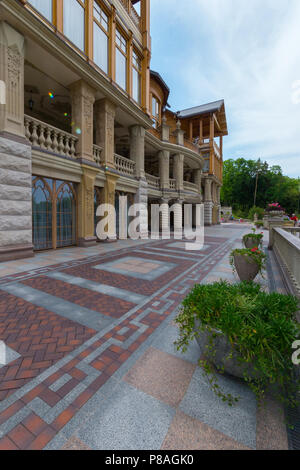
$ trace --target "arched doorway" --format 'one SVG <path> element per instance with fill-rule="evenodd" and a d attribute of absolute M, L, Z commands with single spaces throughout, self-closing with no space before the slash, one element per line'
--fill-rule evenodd
<path fill-rule="evenodd" d="M 56 180 L 48 178 L 33 176 L 32 182 L 33 240 L 34 250 L 37 251 L 52 249 L 75 245 L 77 242 L 77 203 L 76 188 L 74 183 Z"/>

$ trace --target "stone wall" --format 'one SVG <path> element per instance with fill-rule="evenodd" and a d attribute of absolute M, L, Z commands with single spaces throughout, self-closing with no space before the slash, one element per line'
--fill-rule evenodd
<path fill-rule="evenodd" d="M 18 142 L 5 137 L 0 137 L 0 261 L 33 256 L 32 239 L 32 205 L 31 201 L 32 197 L 31 160 L 31 147 L 26 143 L 22 141 Z"/>

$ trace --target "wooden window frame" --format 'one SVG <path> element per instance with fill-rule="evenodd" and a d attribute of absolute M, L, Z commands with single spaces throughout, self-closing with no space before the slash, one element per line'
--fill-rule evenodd
<path fill-rule="evenodd" d="M 140 106 L 142 105 L 142 61 L 143 59 L 141 55 L 137 50 L 137 49 L 133 47 L 131 65 L 131 69 L 133 69 L 138 73 L 140 85 L 140 100 L 139 102 L 134 99 L 133 94 L 133 87 L 132 90 L 132 97 L 137 104 Z M 139 62 L 139 66 L 138 67 L 135 63 L 135 56 L 136 56 Z"/>
<path fill-rule="evenodd" d="M 119 24 L 116 25 L 115 38 L 115 48 L 119 50 L 123 55 L 126 59 L 126 87 L 124 90 L 116 81 L 116 76 L 115 78 L 115 82 L 118 87 L 125 92 L 127 92 L 130 88 L 130 77 L 129 72 L 131 68 L 130 52 L 131 50 L 130 43 L 130 39 L 126 33 L 123 29 Z M 117 42 L 118 36 L 118 34 L 125 39 L 126 43 L 126 52 L 124 52 Z M 116 69 L 116 55 L 115 53 L 115 71 Z"/>
<path fill-rule="evenodd" d="M 157 130 L 161 123 L 161 102 L 159 98 L 154 94 L 152 92 L 151 97 L 151 115 L 152 121 L 155 121 L 155 127 L 153 126 Z M 155 99 L 157 103 L 158 107 L 158 114 L 159 115 L 155 116 L 153 114 L 153 99 Z M 158 119 L 157 117 L 158 116 Z M 154 122 L 153 123 L 154 125 Z"/>
<path fill-rule="evenodd" d="M 89 56 L 94 63 L 94 21 L 106 35 L 108 40 L 108 57 L 107 72 L 103 71 L 96 63 L 95 65 L 100 68 L 100 70 L 108 76 L 111 76 L 112 67 L 111 62 L 112 62 L 111 49 L 110 45 L 112 32 L 112 15 L 104 5 L 98 0 L 90 0 L 92 4 L 92 15 L 91 26 L 92 42 Z M 103 27 L 101 23 L 95 17 L 94 12 L 96 4 L 100 9 L 107 17 L 107 30 Z"/>

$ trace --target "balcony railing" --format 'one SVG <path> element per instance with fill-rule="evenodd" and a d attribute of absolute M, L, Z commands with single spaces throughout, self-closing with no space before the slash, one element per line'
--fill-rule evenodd
<path fill-rule="evenodd" d="M 194 192 L 198 192 L 199 191 L 198 186 L 198 185 L 191 182 L 188 182 L 184 181 L 184 189 L 190 191 Z"/>
<path fill-rule="evenodd" d="M 115 154 L 115 163 L 117 171 L 118 171 L 122 174 L 128 176 L 134 176 L 135 174 L 135 170 L 136 166 L 135 162 L 129 159 L 119 155 Z"/>
<path fill-rule="evenodd" d="M 44 151 L 72 158 L 76 158 L 76 144 L 79 139 L 75 136 L 52 126 L 29 116 L 25 115 L 25 136 L 32 144 L 33 148 L 39 148 Z"/>
<path fill-rule="evenodd" d="M 136 24 L 139 29 L 140 27 L 140 17 L 132 4 L 131 0 L 120 0 L 121 3 L 126 10 L 128 12 L 132 19 Z"/>
<path fill-rule="evenodd" d="M 160 190 L 160 178 L 152 175 L 146 174 L 146 177 L 148 185 L 152 188 Z"/>
<path fill-rule="evenodd" d="M 93 145 L 93 157 L 96 164 L 100 166 L 102 163 L 102 153 L 103 149 L 100 147 L 96 145 Z"/>
<path fill-rule="evenodd" d="M 176 190 L 176 180 L 174 179 L 170 179 L 170 189 L 172 190 Z"/>

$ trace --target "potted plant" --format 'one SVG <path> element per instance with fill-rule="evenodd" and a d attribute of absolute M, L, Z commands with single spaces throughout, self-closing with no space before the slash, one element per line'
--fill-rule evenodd
<path fill-rule="evenodd" d="M 285 211 L 281 206 L 279 203 L 273 203 L 269 204 L 266 210 L 267 214 L 271 217 L 281 217 L 284 215 Z"/>
<path fill-rule="evenodd" d="M 207 285 L 195 285 L 189 295 L 184 299 L 181 310 L 175 321 L 179 327 L 179 338 L 175 343 L 179 351 L 185 352 L 189 344 L 196 338 L 201 350 L 201 359 L 199 363 L 208 379 L 213 391 L 223 400 L 232 406 L 239 398 L 224 393 L 218 384 L 216 369 L 221 373 L 227 373 L 244 379 L 256 395 L 260 403 L 270 390 L 284 403 L 290 405 L 296 405 L 300 395 L 300 378 L 291 359 L 293 353 L 292 344 L 300 338 L 300 326 L 296 319 L 296 314 L 298 307 L 298 298 L 277 293 L 265 293 L 259 284 L 244 282 L 232 285 L 226 281 L 222 281 Z"/>
<path fill-rule="evenodd" d="M 264 237 L 263 233 L 258 234 L 258 233 L 255 232 L 255 229 L 253 229 L 253 233 L 251 233 L 244 235 L 243 240 L 244 247 L 250 249 L 261 246 L 262 245 L 263 235 Z"/>
<path fill-rule="evenodd" d="M 233 269 L 233 271 L 237 273 L 241 281 L 253 281 L 259 273 L 263 273 L 265 266 L 266 255 L 262 251 L 257 248 L 259 247 L 255 247 L 251 249 L 246 248 L 244 249 L 236 249 L 231 252 L 230 257 L 230 263 Z"/>
<path fill-rule="evenodd" d="M 255 222 L 255 225 L 257 229 L 260 229 L 264 227 L 264 222 L 261 220 L 259 220 Z"/>

